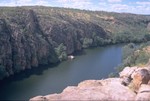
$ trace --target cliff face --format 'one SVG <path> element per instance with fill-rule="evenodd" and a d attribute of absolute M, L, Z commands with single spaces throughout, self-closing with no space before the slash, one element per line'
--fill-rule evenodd
<path fill-rule="evenodd" d="M 68 21 L 65 21 L 54 16 L 46 17 L 39 13 L 31 9 L 21 8 L 0 8 L 1 12 L 0 19 L 0 71 L 1 76 L 8 76 L 15 73 L 20 71 L 26 69 L 26 68 L 37 67 L 41 64 L 46 64 L 55 63 L 59 61 L 58 57 L 55 52 L 54 48 L 58 47 L 62 42 L 67 48 L 66 53 L 70 54 L 77 50 L 81 50 L 82 48 L 82 38 L 88 37 L 92 37 L 92 33 L 96 33 L 97 36 L 104 38 L 108 38 L 108 36 L 106 32 L 99 26 L 91 22 L 82 21 L 70 18 L 63 18 Z M 58 17 L 62 17 L 60 16 L 58 15 Z"/>
<path fill-rule="evenodd" d="M 96 32 L 96 35 L 103 38 L 107 38 L 108 36 L 106 32 L 99 26 L 90 22 L 81 21 L 77 21 L 73 19 L 69 19 L 69 22 L 53 22 L 53 20 L 45 19 L 46 18 L 41 18 L 40 23 L 40 25 L 43 31 L 45 36 L 51 40 L 52 40 L 54 47 L 62 43 L 64 43 L 64 44 L 67 48 L 67 53 L 70 54 L 74 52 L 76 50 L 81 50 L 82 46 L 82 39 L 86 37 L 89 38 L 91 38 L 94 32 L 95 34 Z"/>
<path fill-rule="evenodd" d="M 58 62 L 58 59 L 54 50 L 50 42 L 43 34 L 38 23 L 38 20 L 35 14 L 32 10 L 26 11 L 21 12 L 19 9 L 16 9 L 15 12 L 6 13 L 3 13 L 4 17 L 6 14 L 11 14 L 4 18 L 0 19 L 0 44 L 0 64 L 5 67 L 7 74 L 8 75 L 15 74 L 13 73 L 18 72 L 27 68 L 36 67 L 40 64 L 43 64 L 54 63 Z"/>
<path fill-rule="evenodd" d="M 123 32 L 126 30 L 131 33 L 135 31 L 136 34 L 141 35 L 141 31 L 147 33 L 147 27 L 150 20 L 149 16 L 138 15 L 128 14 L 119 14 L 115 13 L 99 12 L 85 11 L 69 9 L 44 7 L 0 7 L 0 66 L 0 79 L 25 69 L 33 67 L 37 67 L 41 64 L 55 63 L 59 61 L 58 56 L 55 51 L 58 46 L 63 43 L 66 48 L 66 54 L 70 54 L 78 50 L 92 46 L 97 46 L 116 42 L 112 42 L 114 34 L 112 33 Z"/>

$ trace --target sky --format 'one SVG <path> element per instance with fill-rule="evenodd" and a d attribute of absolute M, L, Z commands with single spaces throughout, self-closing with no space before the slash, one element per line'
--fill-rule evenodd
<path fill-rule="evenodd" d="M 38 5 L 43 6 L 60 7 L 73 8 L 82 9 L 98 11 L 102 11 L 117 12 L 131 13 L 140 14 L 146 14 L 150 15 L 150 0 L 0 0 L 0 6 L 31 6 Z"/>

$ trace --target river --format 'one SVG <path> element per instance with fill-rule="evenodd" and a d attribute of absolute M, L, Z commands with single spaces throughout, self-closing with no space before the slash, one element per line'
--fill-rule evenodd
<path fill-rule="evenodd" d="M 119 65 L 122 61 L 122 49 L 123 45 L 108 45 L 110 46 L 88 49 L 84 50 L 83 54 L 75 56 L 75 60 L 68 60 L 61 63 L 55 66 L 48 66 L 50 67 L 44 70 L 38 69 L 35 71 L 38 73 L 34 73 L 31 75 L 21 77 L 18 79 L 10 82 L 4 85 L 0 86 L 0 99 L 7 100 L 27 100 L 32 97 L 39 95 L 45 95 L 53 93 L 58 93 L 62 92 L 65 87 L 69 86 L 73 86 L 84 80 L 93 79 L 100 79 L 108 77 L 110 73 L 115 71 L 115 67 Z M 28 75 L 25 72 L 24 75 Z"/>

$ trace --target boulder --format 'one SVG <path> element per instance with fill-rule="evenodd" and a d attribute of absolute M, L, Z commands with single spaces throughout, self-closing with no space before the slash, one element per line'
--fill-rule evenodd
<path fill-rule="evenodd" d="M 143 68 L 139 69 L 136 71 L 135 72 L 133 76 L 133 78 L 132 82 L 134 86 L 136 92 L 137 90 L 138 92 L 139 87 L 140 89 L 141 84 L 148 84 L 148 82 L 150 79 L 150 75 L 148 70 L 146 69 L 141 69 Z"/>
<path fill-rule="evenodd" d="M 122 84 L 126 86 L 129 85 L 132 80 L 132 75 L 137 68 L 138 67 L 125 67 L 122 72 L 119 73 L 120 77 L 121 79 L 122 77 Z"/>
<path fill-rule="evenodd" d="M 122 80 L 122 84 L 125 86 L 127 86 L 131 83 L 132 79 L 131 77 L 124 77 Z"/>
<path fill-rule="evenodd" d="M 150 85 L 148 85 L 142 84 L 135 99 L 135 101 L 150 101 Z"/>
<path fill-rule="evenodd" d="M 128 77 L 132 75 L 132 73 L 139 67 L 125 67 L 119 74 L 120 78 Z"/>

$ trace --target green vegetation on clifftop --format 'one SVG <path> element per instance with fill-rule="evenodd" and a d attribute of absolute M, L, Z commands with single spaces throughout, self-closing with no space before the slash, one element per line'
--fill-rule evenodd
<path fill-rule="evenodd" d="M 150 58 L 150 42 L 146 42 L 148 43 L 143 43 L 139 45 L 136 45 L 132 43 L 128 44 L 123 47 L 123 62 L 118 68 L 119 71 L 121 71 L 124 67 L 129 66 L 129 67 L 136 66 L 140 66 L 140 67 L 144 66 L 149 62 Z"/>

